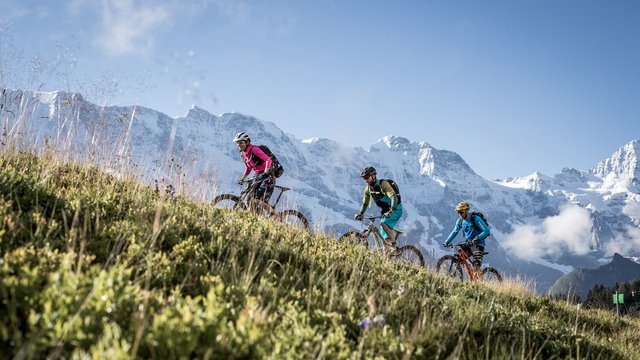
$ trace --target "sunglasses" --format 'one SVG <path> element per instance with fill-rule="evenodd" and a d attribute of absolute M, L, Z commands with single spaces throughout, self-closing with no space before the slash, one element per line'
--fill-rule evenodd
<path fill-rule="evenodd" d="M 466 212 L 467 211 L 457 211 L 458 214 L 462 214 Z"/>

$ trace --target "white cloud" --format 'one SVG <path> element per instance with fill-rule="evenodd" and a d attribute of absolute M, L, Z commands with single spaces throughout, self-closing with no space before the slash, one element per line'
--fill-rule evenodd
<path fill-rule="evenodd" d="M 579 255 L 584 255 L 590 251 L 590 244 L 592 223 L 589 211 L 576 205 L 566 205 L 560 208 L 559 215 L 546 218 L 540 225 L 516 225 L 514 232 L 506 236 L 502 243 L 504 248 L 521 258 L 538 258 L 545 255 L 559 254 L 566 251 Z"/>
<path fill-rule="evenodd" d="M 611 241 L 605 245 L 605 250 L 607 254 L 619 253 L 623 255 L 626 255 L 640 248 L 640 228 L 631 226 L 627 226 L 625 230 L 625 235 L 619 235 Z"/>
<path fill-rule="evenodd" d="M 114 55 L 144 52 L 153 47 L 156 33 L 158 29 L 169 25 L 172 19 L 167 6 L 161 2 L 152 2 L 128 0 L 102 0 L 100 8 L 101 26 L 101 31 L 95 42 L 108 53 Z M 69 8 L 72 13 L 80 14 L 84 7 L 92 4 L 84 0 L 72 0 L 69 4 Z"/>

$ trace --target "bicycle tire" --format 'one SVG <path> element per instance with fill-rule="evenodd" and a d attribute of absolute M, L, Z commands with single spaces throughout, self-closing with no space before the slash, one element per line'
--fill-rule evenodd
<path fill-rule="evenodd" d="M 303 229 L 308 231 L 310 228 L 309 222 L 303 214 L 295 210 L 283 210 L 279 215 L 282 222 L 293 225 L 302 225 Z M 288 218 L 292 221 L 287 221 Z"/>
<path fill-rule="evenodd" d="M 447 275 L 447 276 L 463 281 L 463 274 L 462 269 L 458 260 L 458 259 L 450 255 L 446 255 L 439 259 L 436 265 L 436 272 L 439 274 Z"/>
<path fill-rule="evenodd" d="M 368 241 L 366 237 L 361 233 L 356 231 L 351 230 L 341 236 L 339 239 L 340 242 L 345 242 L 350 243 L 356 245 L 360 245 L 368 248 Z"/>
<path fill-rule="evenodd" d="M 212 204 L 214 207 L 221 208 L 225 208 L 233 210 L 241 210 L 245 209 L 244 203 L 240 202 L 240 198 L 238 196 L 231 194 L 224 194 L 217 196 L 213 199 Z"/>
<path fill-rule="evenodd" d="M 397 248 L 396 253 L 389 257 L 393 260 L 402 263 L 407 264 L 421 268 L 425 267 L 424 266 L 424 260 L 423 256 L 419 250 L 414 246 L 410 245 L 407 245 Z"/>
<path fill-rule="evenodd" d="M 487 267 L 482 270 L 482 279 L 485 281 L 493 281 L 502 282 L 502 277 L 500 273 L 495 269 L 491 267 Z M 493 274 L 488 276 L 487 277 L 488 274 Z"/>

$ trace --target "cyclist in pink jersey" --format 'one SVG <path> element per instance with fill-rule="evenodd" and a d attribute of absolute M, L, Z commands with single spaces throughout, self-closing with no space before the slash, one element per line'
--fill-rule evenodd
<path fill-rule="evenodd" d="M 270 198 L 276 183 L 276 179 L 272 171 L 272 159 L 266 154 L 259 147 L 252 144 L 248 133 L 244 132 L 240 132 L 234 137 L 234 141 L 237 145 L 241 153 L 241 157 L 246 167 L 243 177 L 237 183 L 241 185 L 252 170 L 256 175 L 263 174 L 266 176 L 261 180 L 261 184 L 257 186 L 254 194 L 252 194 L 254 198 L 268 202 Z"/>

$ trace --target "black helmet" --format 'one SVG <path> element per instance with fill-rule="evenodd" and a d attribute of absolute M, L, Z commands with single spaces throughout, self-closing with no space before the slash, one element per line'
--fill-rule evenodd
<path fill-rule="evenodd" d="M 365 167 L 363 171 L 361 172 L 361 176 L 362 178 L 366 178 L 372 174 L 377 174 L 376 170 L 374 167 L 368 166 L 369 167 Z"/>

